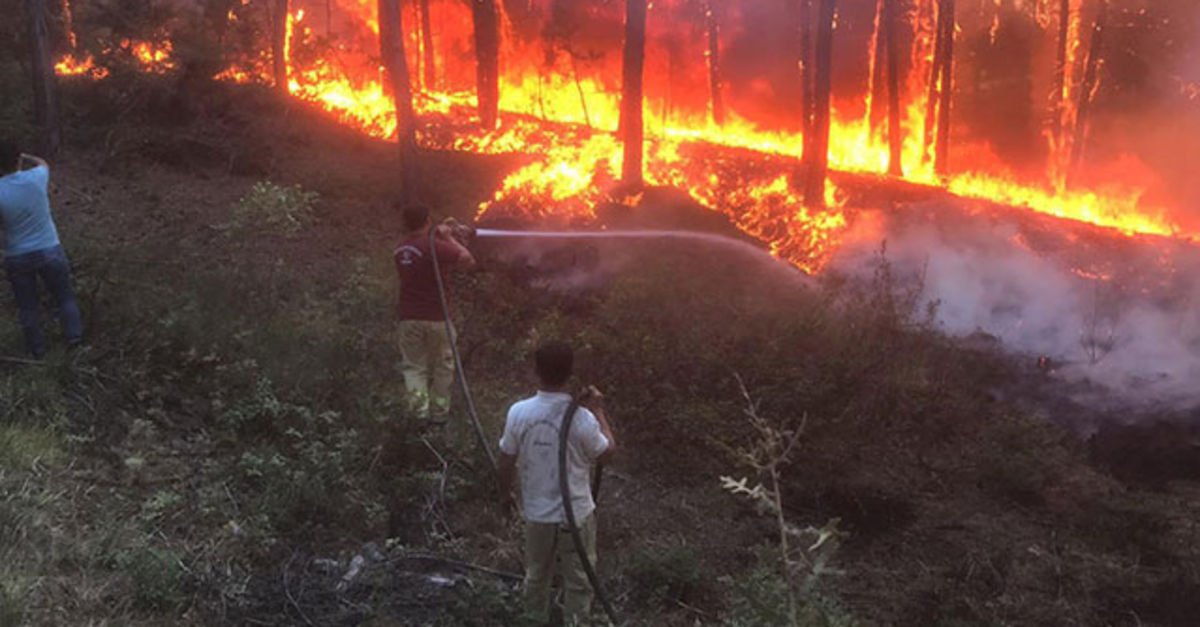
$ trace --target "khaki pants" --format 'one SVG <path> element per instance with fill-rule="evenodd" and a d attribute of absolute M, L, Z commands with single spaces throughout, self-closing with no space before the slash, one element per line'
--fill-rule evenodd
<path fill-rule="evenodd" d="M 450 394 L 455 374 L 454 360 L 451 345 L 455 338 L 448 334 L 445 321 L 404 320 L 399 323 L 398 331 L 399 345 L 402 355 L 402 370 L 405 383 L 407 404 L 416 417 L 444 419 L 450 409 Z"/>
<path fill-rule="evenodd" d="M 570 534 L 565 524 L 525 522 L 525 599 L 526 609 L 535 619 L 543 621 L 548 620 L 551 600 L 551 585 L 556 573 L 561 574 L 564 591 L 564 603 L 563 616 L 565 625 L 586 624 L 594 594 L 580 561 Z M 592 514 L 580 524 L 580 534 L 589 558 L 594 567 L 597 559 L 596 544 L 596 515 Z"/>

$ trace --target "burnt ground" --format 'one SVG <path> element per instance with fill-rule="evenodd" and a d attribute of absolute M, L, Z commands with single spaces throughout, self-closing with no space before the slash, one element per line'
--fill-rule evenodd
<path fill-rule="evenodd" d="M 403 416 L 389 308 L 394 291 L 388 255 L 400 222 L 388 201 L 398 180 L 390 147 L 334 125 L 321 115 L 250 90 L 215 88 L 177 115 L 165 101 L 116 115 L 88 85 L 68 94 L 72 141 L 55 172 L 55 206 L 93 336 L 84 354 L 53 354 L 44 366 L 1 362 L 3 591 L 0 624 L 515 624 L 516 593 L 509 574 L 519 570 L 518 527 L 494 508 L 489 472 L 461 423 L 438 435 Z M 581 376 L 607 389 L 625 451 L 606 475 L 601 501 L 601 574 L 631 624 L 778 624 L 780 604 L 772 550 L 779 533 L 771 517 L 720 488 L 720 476 L 754 476 L 735 452 L 753 441 L 736 380 L 743 380 L 769 423 L 806 426 L 802 445 L 782 474 L 785 515 L 800 527 L 838 519 L 845 536 L 827 572 L 802 599 L 812 624 L 898 624 L 1191 625 L 1200 612 L 1196 430 L 1185 422 L 1108 423 L 1088 442 L 1060 425 L 1096 417 L 1094 411 L 1061 399 L 1032 364 L 1005 356 L 991 343 L 949 342 L 902 309 L 888 285 L 856 286 L 785 280 L 756 260 L 686 244 L 566 246 L 533 262 L 515 262 L 493 243 L 479 242 L 484 268 L 455 280 L 466 366 L 490 435 L 496 435 L 505 405 L 529 391 L 526 357 L 535 337 L 565 336 L 580 347 Z M 467 219 L 518 158 L 425 154 L 426 201 Z M 319 193 L 310 218 L 297 232 L 239 218 L 234 208 L 263 179 Z M 652 226 L 726 227 L 674 200 L 674 210 L 653 214 Z M 6 354 L 20 350 L 15 323 L 0 323 Z"/>

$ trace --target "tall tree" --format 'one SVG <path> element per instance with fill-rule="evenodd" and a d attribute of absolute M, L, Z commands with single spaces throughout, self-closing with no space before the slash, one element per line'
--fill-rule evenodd
<path fill-rule="evenodd" d="M 1087 134 L 1091 107 L 1095 92 L 1098 86 L 1099 70 L 1104 47 L 1104 38 L 1108 17 L 1108 0 L 1097 0 L 1097 13 L 1093 26 L 1085 66 L 1084 75 L 1079 91 L 1073 139 L 1071 145 L 1070 168 L 1068 172 L 1068 186 L 1076 174 L 1085 154 Z"/>
<path fill-rule="evenodd" d="M 1059 5 L 1058 38 L 1054 85 L 1054 91 L 1052 97 L 1052 128 L 1055 141 L 1060 144 L 1063 130 L 1063 115 L 1065 107 L 1067 64 L 1068 59 L 1070 12 L 1070 0 L 1060 0 Z"/>
<path fill-rule="evenodd" d="M 488 129 L 495 128 L 498 120 L 499 96 L 499 13 L 496 0 L 471 0 L 477 68 L 477 89 L 478 107 L 481 124 Z"/>
<path fill-rule="evenodd" d="M 720 25 L 715 14 L 712 0 L 704 0 L 704 7 L 707 36 L 707 51 L 706 56 L 709 73 L 709 79 L 712 119 L 716 125 L 721 126 L 725 124 L 726 114 L 721 85 L 722 81 L 720 46 Z"/>
<path fill-rule="evenodd" d="M 886 93 L 886 37 L 885 0 L 876 0 L 875 18 L 871 42 L 871 52 L 869 68 L 870 74 L 869 80 L 868 119 L 870 128 L 873 134 L 881 131 L 885 121 L 887 91 Z"/>
<path fill-rule="evenodd" d="M 647 0 L 626 0 L 626 13 L 623 67 L 623 86 L 621 120 L 621 130 L 623 135 L 624 153 L 622 173 L 622 182 L 631 189 L 641 188 L 644 183 L 643 163 L 644 155 L 644 89 L 643 85 L 647 12 Z"/>
<path fill-rule="evenodd" d="M 941 77 L 939 83 L 939 93 L 940 101 L 938 109 L 937 142 L 937 150 L 935 162 L 935 172 L 944 175 L 949 172 L 949 158 L 953 79 L 954 41 L 955 37 L 955 0 L 940 0 L 939 16 L 945 15 L 942 35 L 944 39 L 943 52 L 941 64 Z"/>
<path fill-rule="evenodd" d="M 796 61 L 801 81 L 801 128 L 803 144 L 802 162 L 807 163 L 810 155 L 810 142 L 812 137 L 815 103 L 813 73 L 814 75 L 813 42 L 814 6 L 812 0 L 794 0 L 799 32 L 799 53 Z"/>
<path fill-rule="evenodd" d="M 404 45 L 404 32 L 399 0 L 378 0 L 380 50 L 392 93 L 397 121 L 397 140 L 400 154 L 401 174 L 401 199 L 407 202 L 416 198 L 417 166 L 416 121 L 412 100 L 411 80 Z"/>
<path fill-rule="evenodd" d="M 836 8 L 836 0 L 818 0 L 819 4 L 816 26 L 816 41 L 814 61 L 814 107 L 812 127 L 812 141 L 807 144 L 812 153 L 807 160 L 807 173 L 805 189 L 805 204 L 814 207 L 824 206 L 824 197 L 828 166 L 828 148 L 831 122 L 830 109 L 832 78 L 833 31 Z"/>
<path fill-rule="evenodd" d="M 927 162 L 932 157 L 936 128 L 939 99 L 939 85 L 941 78 L 941 69 L 945 48 L 944 25 L 944 13 L 942 0 L 938 0 L 928 6 L 930 11 L 936 11 L 937 16 L 934 22 L 934 50 L 930 69 L 924 125 L 924 142 L 923 161 Z"/>
<path fill-rule="evenodd" d="M 432 31 L 431 0 L 419 0 L 419 6 L 421 21 L 421 26 L 423 61 L 424 84 L 425 90 L 433 90 L 436 86 L 436 62 Z"/>
<path fill-rule="evenodd" d="M 289 0 L 271 0 L 269 8 L 271 26 L 273 73 L 275 87 L 285 93 L 288 93 L 288 61 L 287 57 L 288 41 L 288 22 L 290 9 Z"/>
<path fill-rule="evenodd" d="M 899 76 L 899 64 L 897 23 L 900 17 L 898 6 L 899 0 L 884 0 L 884 27 L 883 31 L 885 42 L 884 49 L 887 59 L 886 73 L 888 104 L 889 170 L 889 174 L 896 176 L 903 176 L 902 154 L 903 150 L 903 132 L 901 126 L 901 102 Z"/>
<path fill-rule="evenodd" d="M 51 49 L 46 21 L 46 8 L 45 0 L 25 0 L 32 73 L 34 122 L 37 135 L 37 151 L 47 157 L 57 154 L 61 143 L 61 129 L 58 110 L 54 69 L 51 54 Z"/>

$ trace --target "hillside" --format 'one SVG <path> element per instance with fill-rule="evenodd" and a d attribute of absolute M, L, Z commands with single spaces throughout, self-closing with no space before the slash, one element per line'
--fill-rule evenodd
<path fill-rule="evenodd" d="M 119 624 L 148 625 L 517 625 L 520 526 L 496 507 L 492 476 L 460 413 L 447 434 L 432 433 L 404 414 L 391 307 L 396 287 L 389 253 L 401 223 L 392 205 L 397 165 L 393 149 L 251 87 L 214 86 L 183 110 L 150 94 L 135 106 L 119 107 L 102 86 L 81 84 L 67 93 L 70 143 L 55 169 L 53 201 L 91 334 L 88 348 L 35 363 L 0 359 L 0 625 Z M 537 338 L 565 337 L 581 350 L 581 379 L 605 389 L 625 448 L 605 477 L 600 503 L 600 574 L 630 625 L 780 624 L 788 595 L 778 571 L 776 518 L 722 487 L 721 476 L 763 481 L 742 454 L 781 430 L 803 428 L 791 460 L 779 467 L 785 518 L 798 526 L 841 530 L 827 570 L 805 579 L 802 620 L 814 625 L 1190 625 L 1200 613 L 1199 496 L 1193 448 L 1165 447 L 1184 460 L 1165 473 L 1122 472 L 1137 456 L 1164 455 L 1146 429 L 1088 443 L 1061 426 L 1092 410 L 1058 401 L 1034 365 L 1005 355 L 997 344 L 942 337 L 890 277 L 885 255 L 873 281 L 807 280 L 758 258 L 685 241 L 635 245 L 594 241 L 532 251 L 480 239 L 481 268 L 453 281 L 466 368 L 490 438 L 497 438 L 506 406 L 532 390 L 528 355 Z M 427 152 L 422 157 L 431 204 L 466 221 L 518 158 Z M 0 317 L 1 352 L 16 357 L 22 345 L 14 314 Z"/>

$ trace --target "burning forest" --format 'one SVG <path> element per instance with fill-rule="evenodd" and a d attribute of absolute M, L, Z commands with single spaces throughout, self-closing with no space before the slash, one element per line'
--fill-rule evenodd
<path fill-rule="evenodd" d="M 1148 162 L 1166 158 L 1128 140 L 1138 124 L 1119 118 L 1138 92 L 1155 94 L 1159 115 L 1187 115 L 1194 53 L 1183 48 L 1194 26 L 1188 10 L 1132 2 L 924 1 L 746 3 L 693 0 L 652 2 L 635 45 L 627 42 L 626 7 L 614 2 L 457 2 L 428 0 L 400 3 L 394 19 L 404 56 L 395 73 L 406 86 L 398 90 L 380 58 L 380 3 L 345 0 L 232 3 L 224 14 L 211 2 L 196 16 L 218 23 L 220 37 L 233 42 L 246 22 L 273 33 L 271 45 L 232 59 L 217 79 L 273 84 L 371 136 L 395 140 L 399 129 L 422 149 L 536 155 L 536 160 L 513 172 L 480 208 L 480 218 L 518 217 L 593 224 L 601 202 L 632 202 L 640 184 L 677 187 L 806 271 L 820 270 L 856 217 L 854 193 L 837 188 L 839 173 L 875 177 L 879 185 L 935 190 L 1107 228 L 1126 236 L 1193 237 L 1197 222 L 1181 208 L 1197 196 L 1189 180 L 1164 180 Z M 170 68 L 171 42 L 165 33 L 160 41 L 113 41 L 104 53 L 130 55 L 149 72 Z M 104 77 L 89 53 L 72 53 L 58 61 L 59 74 Z M 630 45 L 637 48 L 640 84 L 625 84 Z M 632 112 L 643 119 L 623 129 L 623 104 L 632 94 L 641 104 Z M 1154 37 L 1173 38 L 1150 51 L 1129 48 Z M 412 109 L 411 124 L 398 125 L 396 111 Z"/>
<path fill-rule="evenodd" d="M 0 63 L 0 204 L 12 316 L 0 317 L 0 624 L 563 624 L 688 625 L 932 624 L 1192 625 L 1200 614 L 1196 519 L 1200 514 L 1200 98 L 1200 6 L 1189 0 L 0 0 Z"/>

